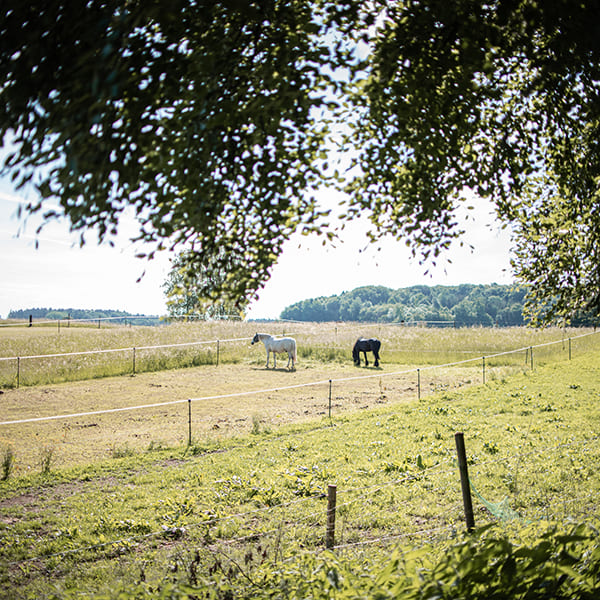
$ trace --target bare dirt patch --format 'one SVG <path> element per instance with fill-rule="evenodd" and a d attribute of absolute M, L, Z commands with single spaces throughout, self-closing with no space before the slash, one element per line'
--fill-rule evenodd
<path fill-rule="evenodd" d="M 160 372 L 10 390 L 3 393 L 0 411 L 0 422 L 52 417 L 48 420 L 0 425 L 0 447 L 10 445 L 15 452 L 17 472 L 39 469 L 43 460 L 50 460 L 53 466 L 83 463 L 162 445 L 182 444 L 188 441 L 190 408 L 193 441 L 213 440 L 328 416 L 331 379 L 331 416 L 391 402 L 416 400 L 416 370 L 395 365 L 386 365 L 382 368 L 357 368 L 350 364 L 303 364 L 292 372 L 282 369 L 269 369 L 253 364 L 226 364 Z M 436 385 L 460 385 L 471 380 L 472 373 L 456 370 L 451 374 L 437 374 Z"/>

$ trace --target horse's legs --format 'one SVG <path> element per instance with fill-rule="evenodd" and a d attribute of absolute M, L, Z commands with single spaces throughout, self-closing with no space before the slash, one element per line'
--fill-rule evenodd
<path fill-rule="evenodd" d="M 375 362 L 374 365 L 376 367 L 380 366 L 379 365 L 379 355 L 377 351 L 374 351 Z"/>
<path fill-rule="evenodd" d="M 365 366 L 368 366 L 367 352 L 365 351 L 363 352 L 365 359 Z"/>
<path fill-rule="evenodd" d="M 269 363 L 270 353 L 271 352 L 267 351 L 267 357 L 266 368 L 268 368 L 269 367 Z"/>

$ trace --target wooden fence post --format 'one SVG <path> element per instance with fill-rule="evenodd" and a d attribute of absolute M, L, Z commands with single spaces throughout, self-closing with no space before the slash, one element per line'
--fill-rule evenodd
<path fill-rule="evenodd" d="M 132 357 L 132 376 L 135 376 L 136 374 L 136 348 L 134 347 L 131 349 L 133 350 Z"/>
<path fill-rule="evenodd" d="M 571 348 L 571 338 L 569 338 L 569 346 L 568 344 L 569 352 L 569 359 L 570 361 L 572 357 Z"/>
<path fill-rule="evenodd" d="M 417 376 L 418 382 L 417 380 L 418 394 L 418 399 L 420 402 L 421 398 L 421 387 L 420 374 L 420 370 L 418 367 L 417 372 Z"/>
<path fill-rule="evenodd" d="M 475 528 L 474 519 L 468 474 L 468 470 L 464 440 L 464 436 L 462 432 L 455 433 L 455 438 L 460 476 L 463 501 L 467 530 L 470 531 Z"/>
<path fill-rule="evenodd" d="M 483 356 L 482 359 L 482 377 L 483 383 L 485 386 L 485 356 Z"/>
<path fill-rule="evenodd" d="M 531 345 L 530 350 L 530 358 L 531 370 L 535 369 L 534 368 L 533 350 L 533 348 Z"/>
<path fill-rule="evenodd" d="M 330 378 L 329 383 L 329 394 L 328 411 L 329 419 L 331 419 L 332 398 L 332 381 Z"/>
<path fill-rule="evenodd" d="M 326 542 L 326 548 L 330 549 L 334 547 L 335 539 L 336 494 L 337 490 L 336 485 L 328 484 L 328 498 L 327 519 Z"/>
<path fill-rule="evenodd" d="M 188 446 L 191 446 L 192 442 L 192 424 L 191 403 L 191 399 L 188 399 Z"/>

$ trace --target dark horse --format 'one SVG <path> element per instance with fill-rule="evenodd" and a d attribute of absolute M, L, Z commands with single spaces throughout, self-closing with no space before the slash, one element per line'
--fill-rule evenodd
<path fill-rule="evenodd" d="M 360 366 L 360 352 L 364 352 L 365 366 L 368 366 L 367 353 L 369 351 L 373 352 L 375 360 L 374 366 L 379 367 L 379 351 L 382 343 L 377 339 L 372 338 L 370 339 L 359 338 L 355 344 L 352 353 L 354 362 L 356 366 Z"/>

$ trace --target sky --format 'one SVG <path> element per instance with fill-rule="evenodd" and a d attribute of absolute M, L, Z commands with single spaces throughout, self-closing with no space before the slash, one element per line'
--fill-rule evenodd
<path fill-rule="evenodd" d="M 133 219 L 122 218 L 120 222 L 121 233 L 114 247 L 97 244 L 93 233 L 86 236 L 87 242 L 81 249 L 77 234 L 70 233 L 67 221 L 50 222 L 36 235 L 41 219 L 32 215 L 25 220 L 17 216 L 19 205 L 36 198 L 17 193 L 6 179 L 0 179 L 0 318 L 6 318 L 10 310 L 38 308 L 116 309 L 136 314 L 165 315 L 167 310 L 162 286 L 168 275 L 171 255 L 165 252 L 150 262 L 134 256 L 139 249 L 129 241 L 135 226 Z M 277 319 L 284 308 L 300 300 L 337 294 L 365 285 L 383 285 L 394 289 L 416 285 L 456 285 L 464 283 L 485 284 L 493 283 L 508 284 L 512 282 L 509 260 L 510 237 L 507 231 L 499 228 L 488 205 L 478 200 L 465 226 L 467 230 L 462 247 L 457 243 L 439 260 L 437 267 L 419 264 L 402 241 L 384 239 L 380 250 L 367 244 L 365 222 L 357 221 L 346 227 L 338 244 L 324 246 L 318 236 L 297 236 L 288 241 L 271 277 L 247 312 L 248 319 Z"/>

